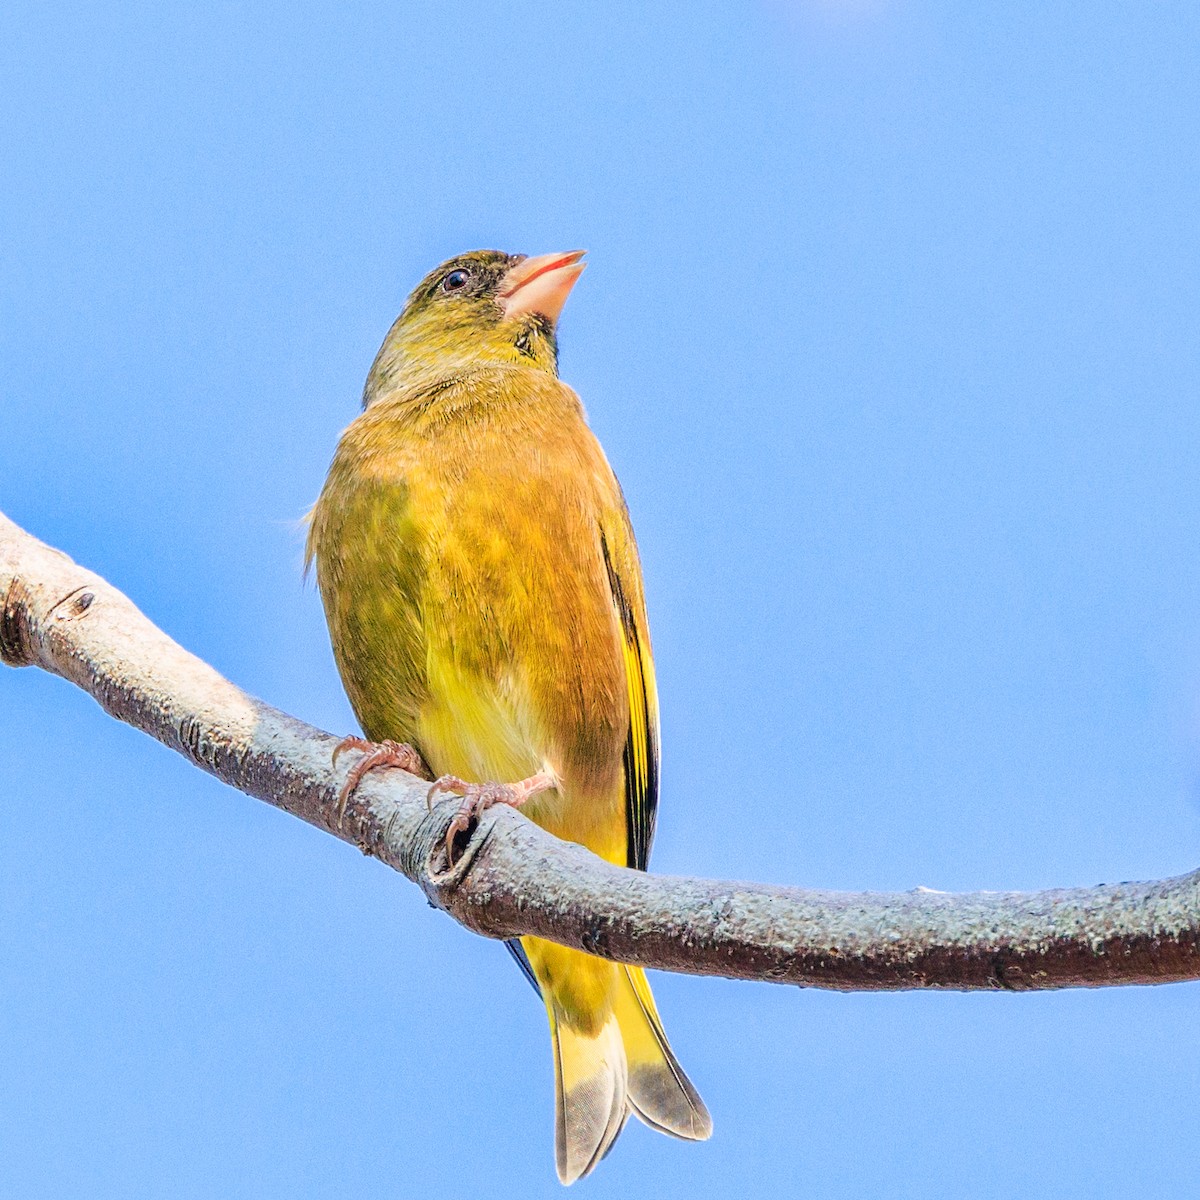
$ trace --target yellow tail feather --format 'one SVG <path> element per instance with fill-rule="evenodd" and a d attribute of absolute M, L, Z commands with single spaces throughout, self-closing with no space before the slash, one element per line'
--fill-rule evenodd
<path fill-rule="evenodd" d="M 626 1121 L 627 1068 L 619 1027 L 612 1015 L 595 1036 L 584 1035 L 567 1024 L 561 1011 L 548 1004 L 555 1061 L 556 1101 L 556 1165 L 560 1182 L 568 1184 L 589 1173 L 611 1148 Z"/>
<path fill-rule="evenodd" d="M 712 1123 L 708 1111 L 670 1049 L 643 970 L 622 966 L 536 939 L 521 940 L 546 1004 L 554 1052 L 556 1092 L 556 1160 L 560 1181 L 568 1184 L 589 1173 L 611 1148 L 631 1112 L 652 1128 L 682 1138 L 699 1141 L 711 1135 Z"/>
<path fill-rule="evenodd" d="M 687 1140 L 705 1140 L 712 1134 L 712 1120 L 704 1103 L 673 1054 L 662 1027 L 644 971 L 640 967 L 619 967 L 620 978 L 614 999 L 614 1011 L 619 1024 L 628 1065 L 628 1100 L 635 1114 L 648 1126 Z"/>

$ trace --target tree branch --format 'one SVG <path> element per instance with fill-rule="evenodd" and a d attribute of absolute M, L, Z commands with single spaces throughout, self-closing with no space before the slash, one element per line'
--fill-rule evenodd
<path fill-rule="evenodd" d="M 338 824 L 335 800 L 346 770 L 330 766 L 337 739 L 248 696 L 163 634 L 118 590 L 0 517 L 0 658 L 10 666 L 37 665 L 84 688 L 111 715 L 147 733 L 225 782 L 358 846 L 416 882 L 431 902 L 474 931 L 497 939 L 532 934 L 610 958 L 660 969 L 844 990 L 1046 988 L 1171 982 L 1200 978 L 1200 872 L 1160 881 L 1025 893 L 845 893 L 649 875 L 608 864 L 576 845 L 560 841 L 503 805 L 486 812 L 456 865 L 448 870 L 442 842 L 458 801 L 425 808 L 426 783 L 395 770 L 367 777 Z"/>

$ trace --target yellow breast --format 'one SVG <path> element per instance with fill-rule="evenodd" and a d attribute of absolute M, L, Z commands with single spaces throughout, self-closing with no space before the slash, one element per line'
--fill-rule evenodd
<path fill-rule="evenodd" d="M 544 372 L 487 371 L 446 389 L 425 403 L 379 401 L 346 430 L 313 518 L 310 541 L 339 668 L 357 716 L 369 737 L 411 741 L 434 770 L 476 780 L 516 780 L 548 767 L 564 782 L 561 789 L 529 804 L 532 818 L 621 862 L 625 854 L 622 757 L 630 722 L 625 650 L 600 543 L 606 511 L 622 504 L 618 487 L 572 391 Z"/>

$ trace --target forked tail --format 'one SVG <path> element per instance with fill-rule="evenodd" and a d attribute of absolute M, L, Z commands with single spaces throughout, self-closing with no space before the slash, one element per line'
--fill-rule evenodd
<path fill-rule="evenodd" d="M 704 1103 L 675 1058 L 664 1033 L 644 972 L 640 968 L 621 966 L 530 939 L 525 942 L 548 1010 L 554 1055 L 556 1091 L 556 1161 L 559 1178 L 566 1185 L 589 1173 L 611 1148 L 632 1112 L 653 1129 L 689 1140 L 703 1140 L 711 1135 L 712 1122 Z M 585 998 L 601 1004 L 580 1004 Z"/>

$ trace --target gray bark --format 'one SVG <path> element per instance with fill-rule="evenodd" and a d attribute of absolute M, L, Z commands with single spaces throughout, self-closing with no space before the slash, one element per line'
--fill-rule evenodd
<path fill-rule="evenodd" d="M 330 757 L 338 739 L 250 697 L 158 630 L 121 592 L 0 516 L 0 659 L 13 666 L 37 665 L 85 689 L 110 715 L 137 727 L 231 786 L 295 815 L 378 858 L 416 883 L 430 900 L 472 931 L 499 939 L 531 934 L 621 961 L 674 971 L 846 990 L 1048 988 L 1170 982 L 1200 978 L 1200 872 L 1166 880 L 1025 893 L 846 893 L 645 874 L 605 863 L 581 847 L 558 840 L 505 806 L 485 812 L 452 869 L 447 862 L 442 840 L 458 804 L 452 798 L 426 810 L 427 783 L 394 769 L 369 775 L 351 799 L 342 822 L 336 818 L 336 798 L 353 753 L 333 768 Z"/>

